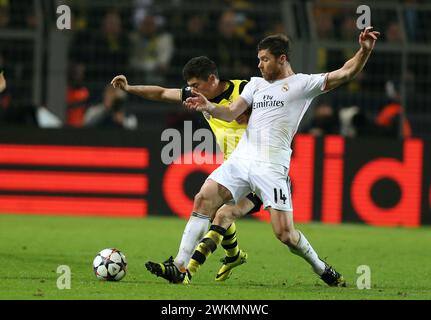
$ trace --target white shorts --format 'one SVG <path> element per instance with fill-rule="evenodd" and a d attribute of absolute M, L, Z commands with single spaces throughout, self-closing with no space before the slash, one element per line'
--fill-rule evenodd
<path fill-rule="evenodd" d="M 289 211 L 293 211 L 291 196 L 290 180 L 287 174 L 288 170 L 287 167 L 281 165 L 235 157 L 231 156 L 219 167 L 209 175 L 208 179 L 213 180 L 227 188 L 231 193 L 235 202 L 236 203 L 251 192 L 255 192 L 258 197 L 262 200 L 264 208 L 271 207 L 278 210 Z"/>

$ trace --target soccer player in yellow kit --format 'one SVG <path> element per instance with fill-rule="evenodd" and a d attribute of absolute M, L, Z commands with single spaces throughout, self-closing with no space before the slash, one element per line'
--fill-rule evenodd
<path fill-rule="evenodd" d="M 131 86 L 124 75 L 117 76 L 110 82 L 114 87 L 118 87 L 129 93 L 151 100 L 173 103 L 181 103 L 191 96 L 191 88 L 195 89 L 213 103 L 228 107 L 231 102 L 238 98 L 246 84 L 247 80 L 219 80 L 216 64 L 207 57 L 202 56 L 193 58 L 183 67 L 183 77 L 188 85 L 181 89 L 171 89 L 158 86 L 142 85 Z M 145 266 L 152 273 L 174 283 L 182 283 L 185 269 L 191 258 L 197 243 L 195 239 L 202 239 L 208 230 L 210 222 L 209 218 L 194 209 L 185 228 L 179 250 L 174 260 L 173 256 L 161 263 L 148 261 Z M 216 138 L 217 143 L 224 154 L 225 161 L 235 148 L 246 128 L 250 112 L 246 111 L 233 122 L 228 122 L 214 118 L 208 114 L 204 114 Z M 217 281 L 223 281 L 229 278 L 234 268 L 247 261 L 247 253 L 239 248 L 236 235 L 236 227 L 234 222 L 227 230 L 221 243 L 226 255 L 215 279 Z M 223 212 L 228 212 L 235 215 L 251 214 L 259 211 L 262 203 L 256 195 L 251 193 L 236 205 L 223 205 L 218 211 Z M 200 256 L 198 252 L 192 259 L 204 262 L 206 256 Z"/>

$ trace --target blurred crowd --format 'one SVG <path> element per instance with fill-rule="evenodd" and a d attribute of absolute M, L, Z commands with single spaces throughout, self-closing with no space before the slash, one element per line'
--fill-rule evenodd
<path fill-rule="evenodd" d="M 255 48 L 259 39 L 271 33 L 286 32 L 281 6 L 281 0 L 272 0 L 266 4 L 256 0 L 208 0 L 204 2 L 194 0 L 158 0 L 127 0 L 118 5 L 88 5 L 87 1 L 73 0 L 72 36 L 69 43 L 68 70 L 66 94 L 67 106 L 65 125 L 73 127 L 99 126 L 137 129 L 140 118 L 128 112 L 126 98 L 137 104 L 145 103 L 106 86 L 115 74 L 125 74 L 132 84 L 152 84 L 172 87 L 184 85 L 181 72 L 184 64 L 193 56 L 206 55 L 216 62 L 222 79 L 247 79 L 258 74 Z M 413 134 L 412 126 L 403 111 L 400 88 L 401 66 L 401 51 L 381 51 L 374 53 L 367 66 L 358 78 L 325 97 L 324 101 L 317 101 L 307 117 L 301 130 L 315 134 L 343 134 L 347 136 L 376 135 L 407 137 Z M 301 25 L 300 35 L 290 35 L 294 38 L 314 38 L 318 41 L 333 41 L 351 43 L 358 35 L 355 8 L 332 7 L 329 0 L 314 0 L 312 31 Z M 416 10 L 416 5 L 424 2 L 419 0 L 404 0 L 399 2 L 412 4 L 403 12 L 405 27 L 401 28 L 396 12 L 380 9 L 373 13 L 373 25 L 382 32 L 384 43 L 400 47 L 407 38 L 410 42 L 431 43 L 429 29 L 431 22 L 426 15 L 429 11 Z M 26 75 L 26 68 L 31 68 L 31 58 L 15 54 L 16 47 L 3 45 L 6 40 L 0 39 L 0 62 L 11 85 L 1 97 L 2 122 L 12 120 L 10 115 L 5 116 L 6 105 L 13 103 L 14 92 L 22 92 L 21 81 Z M 0 28 L 28 27 L 33 28 L 37 22 L 32 11 L 31 0 L 14 1 L 0 0 Z M 425 94 L 429 85 L 429 61 L 419 56 L 413 56 L 404 82 L 407 93 Z M 356 48 L 329 49 L 323 45 L 317 48 L 315 73 L 337 69 L 354 54 Z M 295 2 L 295 15 L 306 16 L 306 2 Z M 29 122 L 27 110 L 33 108 L 27 101 L 22 108 L 22 120 Z M 16 7 L 26 1 L 28 5 L 24 9 Z M 19 11 L 27 14 L 14 15 Z M 409 101 L 409 106 L 416 101 Z"/>

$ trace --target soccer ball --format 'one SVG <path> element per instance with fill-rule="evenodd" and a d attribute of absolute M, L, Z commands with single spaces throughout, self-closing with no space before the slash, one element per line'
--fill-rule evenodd
<path fill-rule="evenodd" d="M 99 252 L 96 256 L 93 261 L 93 269 L 95 274 L 98 279 L 110 281 L 120 281 L 126 275 L 127 269 L 127 261 L 125 255 L 120 251 L 114 248 L 106 249 Z"/>

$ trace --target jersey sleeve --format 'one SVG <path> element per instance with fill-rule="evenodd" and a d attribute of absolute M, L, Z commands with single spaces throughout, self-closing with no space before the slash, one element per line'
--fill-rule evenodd
<path fill-rule="evenodd" d="M 240 96 L 241 97 L 246 101 L 249 106 L 252 105 L 253 99 L 253 95 L 255 91 L 256 82 L 255 81 L 253 77 L 244 87 Z"/>
<path fill-rule="evenodd" d="M 325 92 L 324 90 L 326 83 L 328 75 L 328 73 L 324 73 L 320 74 L 312 74 L 308 75 L 305 83 L 304 92 L 307 98 L 313 98 Z"/>

